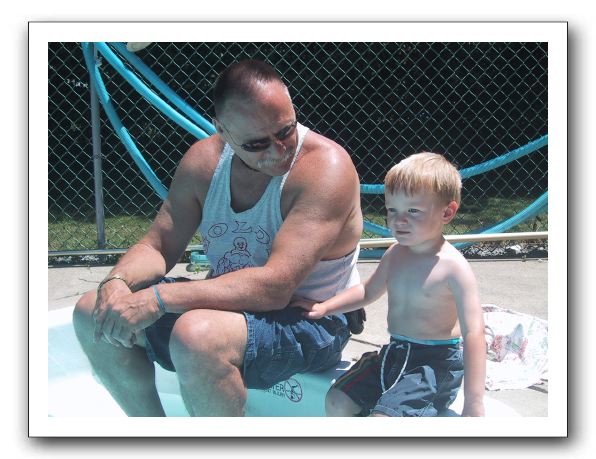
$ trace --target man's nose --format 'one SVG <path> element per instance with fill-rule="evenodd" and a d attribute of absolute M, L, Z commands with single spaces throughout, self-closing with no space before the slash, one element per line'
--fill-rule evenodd
<path fill-rule="evenodd" d="M 286 153 L 287 148 L 283 142 L 277 139 L 274 139 L 272 143 L 273 151 L 280 156 L 281 156 Z"/>

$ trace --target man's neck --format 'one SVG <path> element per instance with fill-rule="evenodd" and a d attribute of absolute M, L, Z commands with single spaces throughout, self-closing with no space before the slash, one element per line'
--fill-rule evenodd
<path fill-rule="evenodd" d="M 238 158 L 239 159 L 243 166 L 250 170 L 256 172 L 260 172 L 258 173 L 262 172 L 250 166 L 245 162 L 244 162 L 240 156 L 236 155 L 235 154 L 236 158 Z"/>

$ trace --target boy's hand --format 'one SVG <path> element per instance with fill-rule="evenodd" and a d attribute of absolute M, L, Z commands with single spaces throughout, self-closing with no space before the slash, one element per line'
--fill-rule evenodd
<path fill-rule="evenodd" d="M 468 402 L 464 401 L 464 405 L 461 416 L 464 417 L 484 417 L 485 415 L 484 405 L 482 401 Z"/>
<path fill-rule="evenodd" d="M 289 307 L 299 307 L 306 310 L 303 312 L 303 316 L 309 319 L 319 319 L 326 315 L 325 307 L 323 307 L 323 303 L 317 303 L 311 300 L 304 298 L 299 297 L 295 297 L 290 300 Z"/>

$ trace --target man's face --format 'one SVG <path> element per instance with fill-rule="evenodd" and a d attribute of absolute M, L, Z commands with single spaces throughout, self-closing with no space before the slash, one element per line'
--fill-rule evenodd
<path fill-rule="evenodd" d="M 297 147 L 296 115 L 286 87 L 276 82 L 261 85 L 253 98 L 247 100 L 241 99 L 233 99 L 227 102 L 219 120 L 220 134 L 232 147 L 234 151 L 248 166 L 270 176 L 284 175 L 289 169 Z"/>

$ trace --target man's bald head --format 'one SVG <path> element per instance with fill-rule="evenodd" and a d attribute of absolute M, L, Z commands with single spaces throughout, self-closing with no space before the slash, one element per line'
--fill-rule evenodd
<path fill-rule="evenodd" d="M 257 95 L 264 85 L 274 82 L 279 84 L 287 89 L 281 78 L 272 66 L 264 62 L 256 60 L 244 60 L 235 63 L 226 68 L 219 76 L 214 86 L 213 93 L 213 99 L 216 118 L 220 118 L 226 107 L 227 102 L 233 99 L 248 100 L 252 99 Z"/>

